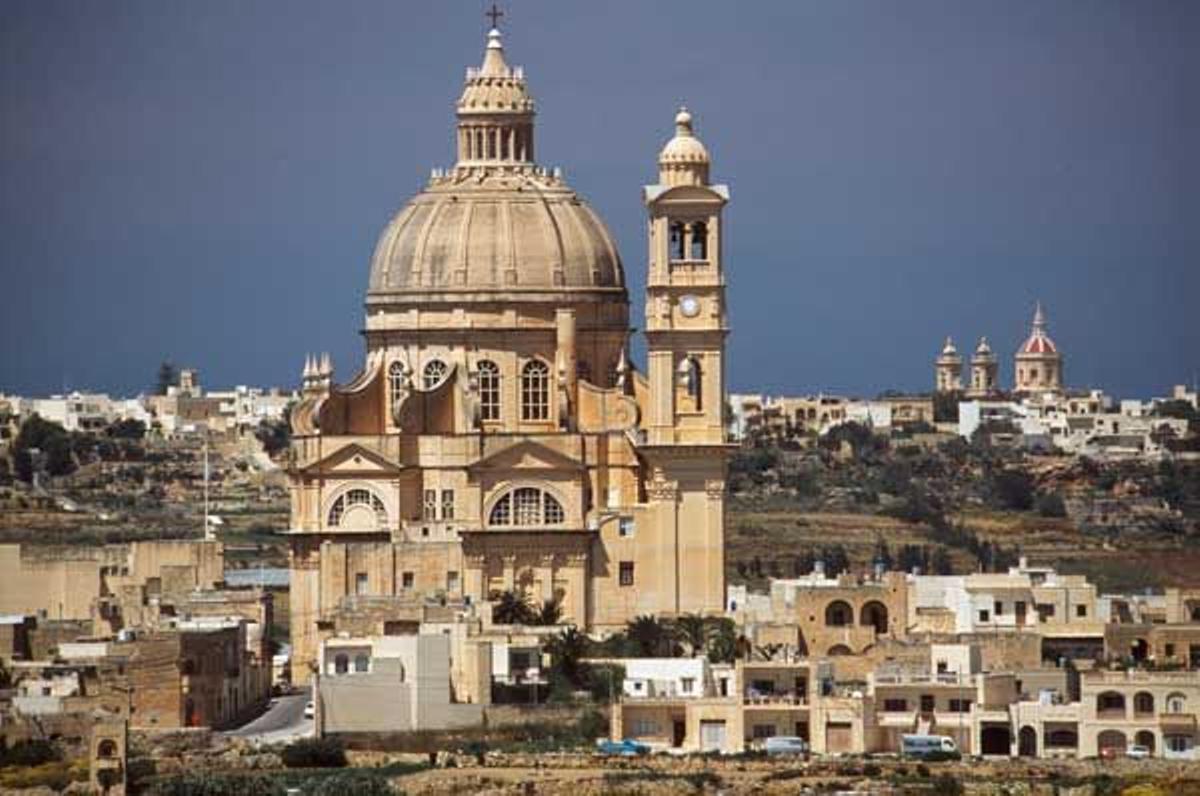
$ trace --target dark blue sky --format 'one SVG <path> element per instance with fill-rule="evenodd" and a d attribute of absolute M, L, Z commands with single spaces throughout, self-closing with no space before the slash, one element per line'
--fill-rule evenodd
<path fill-rule="evenodd" d="M 650 181 L 677 104 L 686 101 L 714 158 L 714 179 L 731 184 L 726 253 L 732 303 L 729 376 L 732 390 L 877 392 L 885 388 L 929 389 L 932 358 L 948 332 L 965 348 L 984 333 L 1003 356 L 1005 382 L 1037 297 L 1047 303 L 1051 333 L 1066 352 L 1068 382 L 1129 395 L 1157 395 L 1200 370 L 1200 2 L 1098 0 L 688 2 L 517 0 L 504 20 L 509 61 L 525 66 L 538 105 L 539 158 L 558 166 L 605 218 L 619 243 L 639 320 L 645 264 L 640 186 Z M 482 2 L 212 0 L 208 2 L 5 0 L 0 18 L 0 391 L 34 393 L 88 387 L 128 393 L 147 387 L 161 358 L 200 367 L 205 384 L 295 383 L 306 350 L 332 350 L 343 381 L 361 362 L 360 307 L 375 238 L 389 217 L 453 154 L 453 106 L 466 66 L 480 63 L 485 33 Z"/>

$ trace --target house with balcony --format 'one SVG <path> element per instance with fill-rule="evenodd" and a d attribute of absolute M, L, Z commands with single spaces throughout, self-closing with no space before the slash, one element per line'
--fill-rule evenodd
<path fill-rule="evenodd" d="M 1194 671 L 1161 671 L 1130 669 L 1126 670 L 1097 670 L 1080 673 L 1080 712 L 1079 757 L 1092 757 L 1105 754 L 1123 754 L 1130 744 L 1146 746 L 1154 757 L 1198 760 L 1197 715 L 1200 711 L 1200 679 Z"/>
<path fill-rule="evenodd" d="M 621 700 L 613 709 L 611 735 L 614 739 L 631 738 L 662 751 L 741 753 L 775 736 L 797 736 L 810 741 L 818 752 L 823 746 L 823 733 L 813 731 L 814 706 L 821 693 L 831 691 L 832 669 L 826 661 L 737 661 L 733 667 L 711 664 L 703 658 L 685 659 L 633 659 L 625 662 L 626 674 Z"/>

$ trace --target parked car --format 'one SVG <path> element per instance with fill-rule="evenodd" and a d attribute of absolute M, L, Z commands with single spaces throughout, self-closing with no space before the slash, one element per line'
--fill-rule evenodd
<path fill-rule="evenodd" d="M 1125 753 L 1126 757 L 1134 759 L 1146 759 L 1152 756 L 1150 750 L 1147 746 L 1134 744 L 1129 746 Z"/>
<path fill-rule="evenodd" d="M 774 736 L 766 739 L 762 749 L 770 756 L 783 755 L 793 755 L 804 756 L 809 753 L 809 745 L 804 739 L 794 736 Z"/>
<path fill-rule="evenodd" d="M 598 752 L 603 755 L 616 756 L 638 756 L 647 754 L 651 751 L 648 745 L 629 739 L 618 741 L 605 739 L 597 742 Z"/>
<path fill-rule="evenodd" d="M 315 718 L 315 705 L 313 701 L 308 701 L 304 708 L 303 717 L 306 719 L 311 719 Z"/>

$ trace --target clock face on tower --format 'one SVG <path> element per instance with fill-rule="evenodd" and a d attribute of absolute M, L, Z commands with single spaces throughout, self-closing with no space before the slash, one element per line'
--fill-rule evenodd
<path fill-rule="evenodd" d="M 694 317 L 700 313 L 700 301 L 694 296 L 689 295 L 680 298 L 680 308 L 683 315 L 687 317 Z"/>

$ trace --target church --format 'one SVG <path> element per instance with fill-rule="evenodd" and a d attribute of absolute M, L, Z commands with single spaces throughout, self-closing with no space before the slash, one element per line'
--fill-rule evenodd
<path fill-rule="evenodd" d="M 455 166 L 434 170 L 426 187 L 399 211 L 381 233 L 372 258 L 365 302 L 365 358 L 360 372 L 346 384 L 334 384 L 329 357 L 309 358 L 304 367 L 302 400 L 292 410 L 290 604 L 294 682 L 305 682 L 333 612 L 370 598 L 476 606 L 510 590 L 536 607 L 556 602 L 564 620 L 592 633 L 615 630 L 636 616 L 721 612 L 724 600 L 725 483 L 729 445 L 725 420 L 725 339 L 729 331 L 721 244 L 728 187 L 710 182 L 710 157 L 684 108 L 674 118 L 674 133 L 659 152 L 657 181 L 642 190 L 647 217 L 646 368 L 630 362 L 630 304 L 621 257 L 601 218 L 560 174 L 536 163 L 535 105 L 522 68 L 508 65 L 500 31 L 492 29 L 480 68 L 469 68 L 457 106 Z"/>

